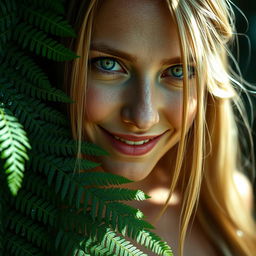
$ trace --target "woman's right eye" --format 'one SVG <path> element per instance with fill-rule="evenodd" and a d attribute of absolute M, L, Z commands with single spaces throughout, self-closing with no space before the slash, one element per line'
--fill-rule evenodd
<path fill-rule="evenodd" d="M 107 73 L 126 73 L 126 72 L 122 66 L 120 65 L 118 61 L 113 58 L 107 57 L 99 57 L 91 60 L 91 64 L 92 64 L 94 68 L 97 68 L 97 70 Z"/>

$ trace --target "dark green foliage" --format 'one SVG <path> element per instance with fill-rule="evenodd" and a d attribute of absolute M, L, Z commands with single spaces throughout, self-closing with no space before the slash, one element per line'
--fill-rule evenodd
<path fill-rule="evenodd" d="M 140 219 L 144 218 L 144 214 L 138 209 L 136 209 L 125 204 L 118 202 L 111 202 L 106 205 L 106 219 L 111 219 L 110 216 L 112 211 L 114 210 L 116 213 L 117 214 L 123 216 L 133 216 L 137 218 L 138 219 Z"/>
<path fill-rule="evenodd" d="M 60 138 L 47 135 L 49 136 L 45 136 L 35 137 L 34 140 L 35 144 L 34 146 L 38 148 L 40 151 L 51 154 L 58 155 L 62 155 L 66 156 L 71 155 L 75 155 L 77 151 L 78 142 L 68 138 Z M 94 156 L 107 155 L 107 153 L 96 145 L 91 143 L 85 141 L 81 143 L 81 152 L 82 154 Z M 101 175 L 97 178 L 101 179 Z"/>
<path fill-rule="evenodd" d="M 57 0 L 23 0 L 22 2 L 26 4 L 26 6 L 33 6 L 33 7 L 36 11 L 38 8 L 48 10 L 50 10 L 57 14 L 64 14 L 65 11 L 64 10 L 63 1 Z"/>
<path fill-rule="evenodd" d="M 17 211 L 19 211 L 24 214 L 29 215 L 30 215 L 32 219 L 36 219 L 44 224 L 48 224 L 52 226 L 54 226 L 56 222 L 57 215 L 57 211 L 53 204 L 52 204 L 48 201 L 42 199 L 29 191 L 21 190 L 15 200 L 16 201 L 11 203 Z"/>
<path fill-rule="evenodd" d="M 5 253 L 9 253 L 6 255 L 25 256 L 47 256 L 47 254 L 42 253 L 40 249 L 39 248 L 34 246 L 30 243 L 28 242 L 24 239 L 12 233 L 8 232 L 5 239 L 6 241 L 6 246 Z"/>
<path fill-rule="evenodd" d="M 101 188 L 90 188 L 86 190 L 88 191 L 88 192 L 93 194 L 96 197 L 102 199 L 100 200 L 109 201 L 115 200 L 118 201 L 123 200 L 127 201 L 132 200 L 144 200 L 148 198 L 149 198 L 143 191 L 139 190 L 133 190 L 122 188 L 109 188 L 105 189 Z"/>
<path fill-rule="evenodd" d="M 78 56 L 75 55 L 75 54 L 61 44 L 54 40 L 48 37 L 46 33 L 43 32 L 38 30 L 31 25 L 29 25 L 25 23 L 22 23 L 18 24 L 14 31 L 14 40 L 19 44 L 20 44 L 23 49 L 28 49 L 32 52 L 34 52 L 38 55 L 45 57 L 52 60 L 59 61 L 63 61 L 70 60 Z"/>
<path fill-rule="evenodd" d="M 22 5 L 21 8 L 21 14 L 26 21 L 30 24 L 35 25 L 46 32 L 49 33 L 60 36 L 75 37 L 76 35 L 75 33 L 69 24 L 64 20 L 62 16 L 59 16 L 54 13 L 56 12 L 51 11 L 47 11 L 47 12 L 40 10 L 36 10 L 32 8 L 30 8 L 26 5 Z"/>
<path fill-rule="evenodd" d="M 0 56 L 1 56 L 6 48 L 6 43 L 10 40 L 11 36 L 11 28 L 16 24 L 17 20 L 16 11 L 17 9 L 15 0 L 2 0 L 0 3 Z"/>
<path fill-rule="evenodd" d="M 1 62 L 1 71 L 3 68 L 4 63 L 6 67 L 4 70 L 6 72 L 6 68 L 12 68 L 11 71 L 18 70 L 17 75 L 23 76 L 25 78 L 31 83 L 41 88 L 47 88 L 51 87 L 50 83 L 46 75 L 41 68 L 37 65 L 36 64 L 31 57 L 27 56 L 24 52 L 19 50 L 20 49 L 15 46 L 9 46 L 8 50 L 5 52 L 4 57 Z"/>
<path fill-rule="evenodd" d="M 15 23 L 16 19 L 15 13 L 16 9 L 16 5 L 15 1 L 11 0 L 4 0 L 0 2 L 0 31 L 4 31 L 10 27 Z"/>
<path fill-rule="evenodd" d="M 65 102 L 70 103 L 72 102 L 70 98 L 60 90 L 52 87 L 48 79 L 41 69 L 36 65 L 30 57 L 26 56 L 21 52 L 15 48 L 9 48 L 5 55 L 0 62 L 0 76 L 4 76 L 10 80 L 18 91 L 34 98 L 52 101 Z"/>
<path fill-rule="evenodd" d="M 142 191 L 120 188 L 116 186 L 132 182 L 123 177 L 108 173 L 98 172 L 97 169 L 100 165 L 98 156 L 108 157 L 108 153 L 96 145 L 84 141 L 80 143 L 72 139 L 71 129 L 66 115 L 55 109 L 51 102 L 72 103 L 73 101 L 61 90 L 54 87 L 47 75 L 45 65 L 40 65 L 46 61 L 63 61 L 72 60 L 78 56 L 59 42 L 58 36 L 65 37 L 76 37 L 75 32 L 65 19 L 63 1 L 59 0 L 0 0 L 0 167 L 0 255 L 17 256 L 55 256 L 62 255 L 66 256 L 115 255 L 147 255 L 135 245 L 139 244 L 152 251 L 157 255 L 172 255 L 170 247 L 156 235 L 150 231 L 154 227 L 146 221 L 141 211 L 125 204 L 129 200 L 144 200 L 149 197 Z M 78 145 L 80 150 L 78 155 Z"/>
<path fill-rule="evenodd" d="M 26 237 L 28 241 L 36 244 L 37 246 L 42 247 L 47 251 L 49 252 L 52 247 L 52 245 L 48 238 L 49 234 L 46 232 L 45 228 L 40 225 L 32 220 L 33 219 L 25 218 L 27 217 L 14 211 L 9 211 L 8 218 L 8 224 L 11 230 L 12 230 L 17 234 L 21 234 L 21 235 Z"/>

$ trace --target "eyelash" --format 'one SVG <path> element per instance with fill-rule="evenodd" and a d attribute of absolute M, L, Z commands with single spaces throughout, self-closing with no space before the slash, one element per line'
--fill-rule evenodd
<path fill-rule="evenodd" d="M 166 72 L 167 74 L 168 70 L 171 70 L 172 74 L 172 77 L 175 79 L 182 80 L 184 77 L 183 72 L 183 68 L 182 64 L 177 64 L 175 65 L 174 65 L 164 70 L 163 74 L 161 76 L 162 78 L 167 77 Z M 195 74 L 195 68 L 192 66 L 188 66 L 188 78 L 191 79 Z M 177 76 L 176 77 L 173 73 L 175 69 L 176 68 L 181 68 L 182 70 L 182 75 Z"/>
<path fill-rule="evenodd" d="M 102 72 L 110 74 L 117 73 L 127 73 L 126 71 L 120 63 L 115 58 L 109 57 L 97 57 L 90 60 L 90 64 Z M 183 75 L 183 69 L 182 64 L 177 64 L 175 65 L 168 67 L 170 68 L 165 69 L 162 75 L 161 74 L 161 78 L 165 78 L 172 77 L 173 79 L 182 80 L 184 76 Z M 188 69 L 188 73 L 189 79 L 193 77 L 195 74 L 195 69 L 193 66 L 189 66 Z M 106 69 L 101 66 L 103 61 L 107 61 L 111 63 L 112 61 L 112 65 L 108 70 L 106 67 Z M 175 76 L 173 72 L 174 72 L 175 68 L 182 68 L 182 75 Z M 120 69 L 121 70 L 111 70 L 111 68 L 113 68 L 117 65 L 119 65 Z M 166 73 L 170 70 L 172 74 L 170 75 L 169 75 Z M 100 64 L 98 63 L 97 65 L 97 62 L 101 62 Z"/>
<path fill-rule="evenodd" d="M 91 66 L 94 66 L 92 67 L 96 68 L 102 72 L 109 73 L 107 74 L 114 73 L 127 73 L 123 67 L 115 58 L 107 57 L 95 57 L 97 58 L 93 58 L 90 62 Z M 107 61 L 106 60 L 113 63 L 111 68 L 113 68 L 117 65 L 119 65 L 120 69 L 119 71 L 117 70 L 105 69 L 101 66 L 99 65 L 103 64 L 102 62 L 104 61 Z M 101 62 L 102 63 L 100 64 L 97 64 L 97 62 Z"/>

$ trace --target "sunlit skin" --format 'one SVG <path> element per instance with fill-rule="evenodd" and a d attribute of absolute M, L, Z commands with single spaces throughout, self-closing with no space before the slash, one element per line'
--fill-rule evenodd
<path fill-rule="evenodd" d="M 128 188 L 141 189 L 151 196 L 151 199 L 141 202 L 130 203 L 135 207 L 142 209 L 146 216 L 148 221 L 153 222 L 167 198 L 173 166 L 170 161 L 170 155 L 180 139 L 182 118 L 183 90 L 183 70 L 181 60 L 181 53 L 177 31 L 165 1 L 133 0 L 110 0 L 101 2 L 100 7 L 97 13 L 94 23 L 89 61 L 90 66 L 88 79 L 86 105 L 86 133 L 91 141 L 108 151 L 110 155 L 99 159 L 102 164 L 102 170 L 121 175 L 135 181 Z M 172 247 L 175 253 L 177 252 L 178 241 L 180 206 L 180 195 L 175 193 L 165 214 L 157 224 L 155 232 L 164 238 Z M 146 153 L 137 155 L 127 154 L 114 147 L 105 131 L 122 136 L 161 136 L 155 145 Z M 198 227 L 192 229 L 192 235 L 185 247 L 185 255 L 191 255 L 190 251 L 197 251 L 197 256 L 204 255 L 215 255 Z M 197 101 L 195 80 L 192 62 L 189 71 L 190 89 L 190 97 L 188 107 L 188 128 L 192 126 L 196 113 Z M 112 135 L 112 140 L 116 139 Z"/>

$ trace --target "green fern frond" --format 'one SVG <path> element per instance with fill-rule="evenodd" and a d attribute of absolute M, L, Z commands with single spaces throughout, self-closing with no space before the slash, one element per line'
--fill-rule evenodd
<path fill-rule="evenodd" d="M 48 238 L 49 236 L 49 232 L 47 232 L 45 227 L 39 225 L 32 220 L 16 212 L 9 210 L 8 218 L 7 219 L 9 228 L 12 230 L 17 234 L 22 234 L 22 236 L 26 236 L 26 237 L 30 243 L 31 242 L 35 244 L 46 251 L 49 252 L 52 247 L 52 245 Z"/>
<path fill-rule="evenodd" d="M 39 85 L 41 87 L 49 88 L 51 85 L 46 74 L 43 72 L 42 68 L 38 66 L 35 62 L 30 56 L 26 55 L 26 53 L 18 48 L 17 46 L 12 43 L 10 43 L 6 52 L 5 51 L 4 59 L 3 63 L 7 63 L 17 70 L 19 70 L 22 75 L 26 75 L 29 80 L 34 83 Z"/>
<path fill-rule="evenodd" d="M 1 156 L 0 154 L 1 159 L 5 159 L 5 163 L 3 167 L 5 172 L 8 176 L 8 185 L 12 193 L 12 194 L 16 195 L 21 185 L 23 177 L 23 173 L 25 169 L 25 160 L 28 160 L 27 149 L 31 148 L 22 125 L 18 121 L 9 110 L 4 108 L 0 108 L 0 148 Z"/>
<path fill-rule="evenodd" d="M 77 160 L 76 158 L 64 158 L 62 166 L 62 170 L 64 170 L 66 172 L 74 172 L 74 167 L 76 166 Z M 86 170 L 95 168 L 101 165 L 102 164 L 98 163 L 85 159 L 79 159 L 79 162 L 80 170 Z M 77 172 L 76 174 L 78 174 Z"/>
<path fill-rule="evenodd" d="M 35 172 L 42 172 L 47 176 L 48 176 L 50 172 L 54 173 L 56 176 L 55 171 L 58 171 L 61 167 L 62 166 L 61 164 L 63 160 L 63 158 L 56 158 L 55 156 L 51 156 L 41 153 L 35 153 L 31 152 L 31 162 L 30 160 L 31 165 L 31 169 Z"/>
<path fill-rule="evenodd" d="M 75 197 L 76 201 L 76 205 L 77 209 L 82 208 L 85 213 L 87 209 L 91 207 L 90 214 L 95 221 L 96 217 L 99 221 L 104 217 L 104 213 L 106 210 L 106 203 L 121 200 L 144 200 L 148 197 L 145 193 L 140 190 L 132 190 L 120 188 L 109 188 L 105 189 L 101 188 L 84 188 L 80 183 Z M 114 217 L 116 213 L 114 209 L 111 213 L 110 208 L 108 208 L 108 214 L 111 215 L 112 213 L 112 222 L 115 223 Z M 74 190 L 70 193 L 73 198 Z M 83 204 L 80 203 L 82 198 L 83 198 Z M 69 197 L 69 202 L 73 199 Z"/>
<path fill-rule="evenodd" d="M 12 33 L 12 29 L 17 22 L 16 7 L 16 1 L 12 0 L 2 0 L 0 3 L 0 55 L 1 57 L 4 53 L 7 47 L 7 42 L 10 41 Z"/>
<path fill-rule="evenodd" d="M 94 219 L 90 216 L 90 212 L 85 213 L 87 214 L 79 213 L 70 210 L 62 213 L 64 214 L 61 217 L 62 221 L 60 222 L 65 223 L 64 228 L 71 231 L 76 232 L 82 232 L 91 237 L 92 242 L 101 243 L 105 238 L 106 233 L 108 230 L 112 232 L 112 234 L 117 234 L 116 232 L 122 233 L 126 233 L 128 236 L 139 244 L 152 251 L 157 255 L 168 256 L 173 256 L 171 249 L 167 244 L 167 243 L 162 241 L 160 237 L 144 228 L 151 228 L 152 226 L 148 223 L 142 220 L 132 218 L 132 217 L 119 216 L 115 217 L 116 221 L 113 227 L 109 228 L 109 224 L 104 224 L 105 219 L 99 221 L 98 219 Z M 123 218 L 127 219 L 123 222 L 121 221 Z"/>
<path fill-rule="evenodd" d="M 53 188 L 48 186 L 47 179 L 38 173 L 33 173 L 31 171 L 29 175 L 25 175 L 23 182 L 23 186 L 26 190 L 31 191 L 31 192 L 45 200 L 46 200 L 52 203 L 56 202 L 58 200 Z"/>
<path fill-rule="evenodd" d="M 31 83 L 28 83 L 24 78 L 18 79 L 16 77 L 12 80 L 14 80 L 14 84 L 19 91 L 20 92 L 37 99 L 51 101 L 67 103 L 73 103 L 73 100 L 69 97 L 62 91 L 58 89 L 54 88 L 40 88 Z"/>
<path fill-rule="evenodd" d="M 30 137 L 33 138 L 40 136 L 47 136 L 56 137 L 67 138 L 71 139 L 71 137 L 70 130 L 66 127 L 56 125 L 51 123 L 47 123 L 41 120 L 38 120 L 38 125 L 40 126 L 37 132 L 36 131 L 29 128 L 27 128 L 30 132 Z M 40 135 L 39 134 L 40 131 Z"/>
<path fill-rule="evenodd" d="M 37 117 L 33 112 L 33 108 L 31 108 L 31 106 L 27 104 L 23 97 L 23 95 L 17 93 L 17 90 L 12 89 L 8 88 L 10 86 L 7 84 L 0 84 L 0 99 L 18 118 L 20 123 L 23 124 L 23 125 L 28 132 L 40 133 L 44 133 L 45 132 L 39 122 L 37 122 Z"/>
<path fill-rule="evenodd" d="M 117 235 L 118 234 L 106 225 L 103 224 L 101 225 L 94 223 L 89 224 L 88 222 L 87 229 L 90 235 L 92 241 L 92 245 L 88 245 L 88 242 L 85 251 L 89 251 L 89 253 L 93 255 L 100 255 L 100 249 L 104 249 L 105 248 L 107 252 L 111 253 L 113 253 L 109 255 L 127 255 L 131 256 L 138 255 L 146 255 L 141 251 L 134 246 L 130 241 L 128 241 L 124 238 Z M 93 246 L 93 242 L 97 243 Z M 87 221 L 84 222 L 87 223 Z M 89 250 L 87 249 L 89 247 Z"/>
<path fill-rule="evenodd" d="M 43 172 L 47 175 L 51 172 L 55 172 L 55 175 L 57 175 L 57 172 L 61 172 L 73 175 L 77 175 L 77 173 L 74 173 L 75 167 L 75 166 L 77 159 L 75 158 L 68 158 L 52 156 L 47 155 L 43 153 L 31 153 L 32 159 L 31 158 L 32 167 L 34 170 L 38 170 L 39 172 Z M 91 169 L 99 166 L 101 164 L 84 159 L 80 159 L 81 163 L 81 166 L 83 170 Z"/>
<path fill-rule="evenodd" d="M 21 47 L 25 49 L 28 48 L 31 52 L 35 52 L 36 54 L 54 61 L 64 61 L 71 60 L 78 57 L 77 55 L 76 55 L 71 51 L 67 48 L 66 48 L 61 44 L 54 40 L 50 38 L 49 38 L 47 34 L 41 31 L 39 31 L 30 25 L 29 25 L 25 23 L 19 23 L 15 29 L 14 34 L 14 38 Z"/>
<path fill-rule="evenodd" d="M 12 12 L 16 10 L 16 1 L 12 0 L 2 0 L 0 3 L 0 12 L 3 14 L 10 12 Z"/>
<path fill-rule="evenodd" d="M 44 132 L 38 124 L 37 120 L 40 119 L 47 123 L 51 123 L 63 126 L 67 126 L 68 124 L 66 119 L 64 115 L 58 111 L 46 106 L 45 104 L 36 99 L 30 98 L 23 94 L 18 94 L 17 90 L 8 88 L 7 90 L 4 85 L 0 86 L 0 92 L 2 91 L 4 97 L 2 100 L 6 105 L 10 105 L 10 108 L 15 114 L 19 119 L 19 120 L 26 128 L 34 125 L 36 129 L 41 130 L 43 135 Z M 1 98 L 1 94 L 0 97 Z"/>
<path fill-rule="evenodd" d="M 96 188 L 87 188 L 85 192 L 85 196 L 83 199 L 83 204 L 80 205 L 80 208 L 84 209 L 84 212 L 86 212 L 87 208 L 90 207 L 90 214 L 94 221 L 97 218 L 100 222 L 104 218 L 112 216 L 108 219 L 114 228 L 119 221 L 117 218 L 121 216 L 124 217 L 128 214 L 120 215 L 120 208 L 118 212 L 115 209 L 108 207 L 107 202 L 112 202 L 118 200 L 136 200 L 136 193 L 142 193 L 138 190 L 134 190 L 126 191 L 119 188 L 116 191 L 115 188 L 102 189 Z M 154 228 L 148 224 L 147 224 L 145 224 L 144 228 Z M 118 196 L 116 195 L 117 191 L 122 195 Z M 143 193 L 143 197 L 148 197 Z M 143 220 L 139 223 L 144 224 Z M 104 193 L 108 194 L 105 197 Z M 79 208 L 79 203 L 76 207 Z M 114 195 L 112 198 L 111 195 Z M 123 221 L 121 220 L 120 224 Z M 82 197 L 82 195 L 79 196 Z"/>
<path fill-rule="evenodd" d="M 32 96 L 34 98 L 51 101 L 55 101 L 60 102 L 69 103 L 73 102 L 64 92 L 58 89 L 51 87 L 47 86 L 39 87 L 32 81 L 28 81 L 27 78 L 18 71 L 18 68 L 15 68 L 11 67 L 9 63 L 0 63 L 0 75 L 2 78 L 6 78 L 7 80 L 12 81 L 14 87 L 18 89 L 17 92 L 25 93 L 27 97 L 28 96 Z M 42 82 L 46 81 L 41 79 L 36 82 L 40 83 L 44 83 Z M 35 76 L 36 75 L 32 70 L 32 74 Z M 35 77 L 36 80 L 39 77 Z"/>
<path fill-rule="evenodd" d="M 148 229 L 152 229 L 154 227 L 152 225 L 143 220 L 137 219 L 130 216 L 121 216 L 117 214 L 117 213 L 113 211 L 114 215 L 112 215 L 112 227 L 114 230 L 118 230 L 123 236 L 127 236 L 131 238 L 137 242 L 139 244 L 150 250 L 158 255 L 171 256 L 173 256 L 172 251 L 170 247 L 166 242 L 162 241 L 162 239 L 154 233 L 148 230 Z"/>
<path fill-rule="evenodd" d="M 82 243 L 84 239 L 85 240 L 89 239 L 88 237 L 84 236 L 71 232 L 65 231 L 61 229 L 59 229 L 55 241 L 55 248 L 60 250 L 59 255 L 68 256 L 76 256 L 81 255 L 82 251 L 80 249 L 80 243 Z"/>
<path fill-rule="evenodd" d="M 19 94 L 16 90 L 8 88 L 7 89 L 8 85 L 0 85 L 0 98 L 9 108 L 17 117 L 19 121 L 31 135 L 34 134 L 51 134 L 57 133 L 57 135 L 61 136 L 61 133 L 66 134 L 70 134 L 64 128 L 62 124 L 57 130 L 57 126 L 48 122 L 43 120 L 39 120 L 40 118 L 39 113 L 36 113 L 36 103 L 34 99 L 27 98 L 25 95 Z M 57 118 L 56 121 L 50 112 L 45 119 L 52 120 L 52 121 L 62 122 L 61 120 L 57 121 Z M 55 128 L 55 130 L 52 129 Z"/>
<path fill-rule="evenodd" d="M 62 200 L 68 195 L 69 202 L 73 201 L 71 200 L 76 200 L 76 204 L 79 208 L 79 203 L 82 199 L 83 194 L 84 196 L 85 190 L 85 189 L 78 178 L 77 179 L 73 178 L 77 176 L 76 174 L 67 174 L 62 172 L 58 172 L 56 179 L 56 183 L 55 188 L 56 193 L 60 192 L 61 194 L 61 198 Z M 76 188 L 78 189 L 76 192 Z"/>
<path fill-rule="evenodd" d="M 60 193 L 62 201 L 68 195 L 68 203 L 75 202 L 77 208 L 81 208 L 80 203 L 84 195 L 85 195 L 84 201 L 82 206 L 85 211 L 91 200 L 92 202 L 92 207 L 91 214 L 93 218 L 102 218 L 105 207 L 106 201 L 123 200 L 143 200 L 147 198 L 143 191 L 137 190 L 130 190 L 117 188 L 101 189 L 92 188 L 90 189 L 86 189 L 83 183 L 83 180 L 87 180 L 84 175 L 82 179 L 79 173 L 69 173 L 73 170 L 73 169 L 64 170 L 63 167 L 67 168 L 66 160 L 62 161 L 60 159 L 56 160 L 55 158 L 47 159 L 41 156 L 36 156 L 37 163 L 35 163 L 33 168 L 38 169 L 42 168 L 46 173 L 45 173 L 48 177 L 48 183 L 51 184 L 55 178 L 55 192 Z M 42 161 L 46 162 L 48 166 L 41 167 L 43 165 Z M 114 176 L 107 175 L 112 178 Z M 118 179 L 115 176 L 114 179 Z"/>
<path fill-rule="evenodd" d="M 82 198 L 85 192 L 85 188 L 81 183 L 81 179 L 75 179 L 76 175 L 78 174 L 74 173 L 74 168 L 76 159 L 69 159 L 57 158 L 53 156 L 49 156 L 42 154 L 37 154 L 32 157 L 32 166 L 33 170 L 44 172 L 48 179 L 48 184 L 51 185 L 55 177 L 56 180 L 55 185 L 55 190 L 57 194 L 59 191 L 63 200 L 68 193 L 68 197 L 69 202 L 75 200 L 77 207 L 79 207 Z M 81 162 L 84 169 L 88 168 L 90 169 L 99 166 L 99 164 L 83 159 L 82 158 Z"/>
<path fill-rule="evenodd" d="M 17 17 L 15 16 L 16 6 L 16 2 L 12 0 L 2 0 L 0 3 L 0 31 L 3 31 L 9 28 L 15 24 L 17 20 Z"/>
<path fill-rule="evenodd" d="M 11 36 L 11 31 L 7 29 L 8 30 L 0 31 L 0 56 L 4 54 L 3 53 L 5 50 L 7 46 L 7 42 L 10 40 Z"/>
<path fill-rule="evenodd" d="M 30 106 L 32 106 L 34 110 L 34 113 L 38 115 L 41 120 L 62 126 L 68 126 L 68 122 L 67 119 L 64 114 L 52 108 L 47 106 L 43 103 L 36 99 L 27 98 L 24 94 L 24 99 L 26 99 Z"/>
<path fill-rule="evenodd" d="M 139 219 L 143 219 L 144 218 L 144 214 L 138 209 L 132 207 L 123 203 L 119 202 L 111 202 L 106 204 L 105 219 L 107 220 L 111 220 L 111 215 L 114 210 L 117 214 L 117 215 L 124 216 L 132 216 L 135 218 Z"/>
<path fill-rule="evenodd" d="M 28 191 L 22 190 L 17 194 L 17 198 L 15 202 L 15 206 L 16 210 L 20 210 L 21 212 L 22 213 L 28 215 L 26 216 L 31 216 L 32 219 L 35 219 L 45 224 L 50 224 L 48 225 L 54 226 L 56 225 L 57 211 L 56 207 L 49 202 L 44 200 L 39 197 Z"/>
<path fill-rule="evenodd" d="M 16 22 L 16 18 L 14 14 L 15 13 L 10 13 L 2 14 L 0 11 L 0 31 L 4 31 L 6 30 Z"/>
<path fill-rule="evenodd" d="M 147 230 L 139 230 L 135 231 L 135 229 L 131 235 L 131 236 L 136 242 L 144 246 L 155 253 L 159 255 L 168 256 L 174 256 L 170 247 L 167 243 L 162 241 L 161 238 L 152 232 Z"/>
<path fill-rule="evenodd" d="M 48 88 L 52 87 L 47 77 L 40 67 L 28 56 L 22 51 L 20 51 L 17 47 L 9 45 L 8 50 L 6 50 L 3 60 L 1 62 L 1 68 L 4 75 L 5 71 L 10 72 L 14 70 L 18 71 L 17 77 L 24 77 L 23 79 L 25 78 L 33 84 L 36 85 L 41 88 Z M 4 65 L 5 69 L 2 69 Z M 12 67 L 12 69 L 9 68 Z"/>
<path fill-rule="evenodd" d="M 0 195 L 0 231 L 0 255 L 4 255 L 4 238 L 6 234 L 5 235 L 7 225 L 6 216 L 7 215 L 6 208 L 6 199 L 4 196 L 6 192 L 6 191 L 4 188 L 4 186 L 1 186 Z M 0 176 L 0 180 L 1 184 L 5 183 L 4 177 L 1 174 Z"/>
<path fill-rule="evenodd" d="M 82 249 L 85 253 L 89 253 L 89 255 L 99 255 L 100 251 L 98 249 L 102 248 L 106 252 L 110 255 L 144 255 L 142 254 L 134 254 L 139 252 L 136 247 L 126 240 L 120 237 L 113 231 L 107 226 L 91 219 L 89 216 L 78 214 L 80 215 L 75 215 L 70 212 L 66 212 L 66 214 L 63 223 L 67 223 L 65 228 L 72 229 L 76 228 L 78 233 L 87 232 L 83 240 L 80 244 Z M 65 238 L 65 234 L 63 232 L 58 239 L 57 244 L 63 243 L 62 239 Z"/>
<path fill-rule="evenodd" d="M 115 207 L 111 208 L 107 206 L 107 210 L 105 211 L 104 206 L 105 208 L 104 202 L 98 200 L 93 197 L 91 201 L 91 209 L 89 212 L 85 212 L 83 216 L 77 217 L 76 221 L 81 220 L 78 222 L 72 222 L 71 226 L 77 230 L 82 230 L 86 229 L 90 231 L 96 233 L 93 235 L 96 235 L 98 231 L 98 227 L 101 227 L 100 223 L 104 222 L 111 226 L 113 230 L 117 230 L 124 236 L 128 234 L 131 236 L 132 233 L 140 231 L 146 229 L 153 229 L 153 226 L 147 222 L 141 219 L 134 217 L 134 213 L 136 209 L 132 210 L 130 206 L 129 212 L 123 213 L 125 212 L 120 213 L 120 209 L 116 211 Z M 90 222 L 94 223 L 95 227 L 88 226 Z M 82 228 L 81 223 L 85 223 L 86 227 Z M 92 221 L 87 220 L 89 219 L 88 214 L 92 217 Z M 106 212 L 104 216 L 104 212 Z"/>
<path fill-rule="evenodd" d="M 46 135 L 48 136 L 38 136 L 33 138 L 33 147 L 38 149 L 39 151 L 44 152 L 50 154 L 65 156 L 76 155 L 77 153 L 77 142 L 71 139 L 67 138 L 63 138 L 51 136 Z M 87 155 L 97 156 L 108 155 L 108 153 L 107 152 L 96 145 L 88 142 L 82 142 L 81 145 L 81 153 Z"/>
<path fill-rule="evenodd" d="M 73 29 L 68 23 L 66 20 L 64 20 L 62 16 L 56 15 L 56 13 L 48 10 L 49 11 L 35 9 L 27 6 L 28 5 L 19 5 L 20 9 L 21 7 L 20 12 L 26 22 L 30 24 L 38 27 L 48 33 L 59 36 L 66 37 L 76 37 L 75 31 Z"/>
<path fill-rule="evenodd" d="M 81 172 L 83 173 L 78 173 L 76 176 L 76 178 L 78 178 L 83 186 L 92 186 L 92 185 L 96 186 L 100 186 L 117 185 L 126 184 L 132 182 L 132 181 L 124 177 L 109 173 L 103 172 Z"/>
<path fill-rule="evenodd" d="M 101 246 L 106 248 L 107 247 L 110 252 L 115 254 L 113 255 L 124 256 L 146 256 L 146 254 L 141 251 L 137 248 L 129 241 L 128 241 L 121 237 L 116 235 L 117 234 L 110 229 L 107 229 L 107 230 L 101 243 Z M 95 253 L 95 248 L 100 249 L 96 247 L 98 246 L 91 248 L 90 252 Z M 101 254 L 94 254 L 97 255 L 103 255 Z"/>
<path fill-rule="evenodd" d="M 141 219 L 139 219 L 129 216 L 123 215 L 119 215 L 116 211 L 112 211 L 111 221 L 110 222 L 113 229 L 113 230 L 117 230 L 124 236 L 125 236 L 132 233 L 135 229 L 138 230 L 150 229 L 154 229 L 154 227 L 149 223 Z"/>
<path fill-rule="evenodd" d="M 25 6 L 31 6 L 31 5 L 37 8 L 48 10 L 50 9 L 56 13 L 60 14 L 64 14 L 65 10 L 64 11 L 63 1 L 57 0 L 23 0 L 21 1 L 27 5 Z"/>
<path fill-rule="evenodd" d="M 32 245 L 24 239 L 10 232 L 9 231 L 6 235 L 6 252 L 8 256 L 49 256 L 43 253 L 42 253 L 40 249 Z"/>
<path fill-rule="evenodd" d="M 123 188 L 104 188 L 106 189 L 98 188 L 91 188 L 87 190 L 89 191 L 102 200 L 106 201 L 123 200 L 127 201 L 130 200 L 136 200 L 140 201 L 148 199 L 150 197 L 140 190 L 134 190 Z"/>
<path fill-rule="evenodd" d="M 81 144 L 81 153 L 84 154 L 91 156 L 96 156 L 109 155 L 108 151 L 107 153 L 106 151 L 95 144 L 85 141 L 82 141 Z"/>
<path fill-rule="evenodd" d="M 98 244 L 90 248 L 89 252 L 90 254 L 88 255 L 95 256 L 119 256 L 118 254 L 111 252 L 113 251 L 109 249 L 102 245 L 98 245 Z"/>

